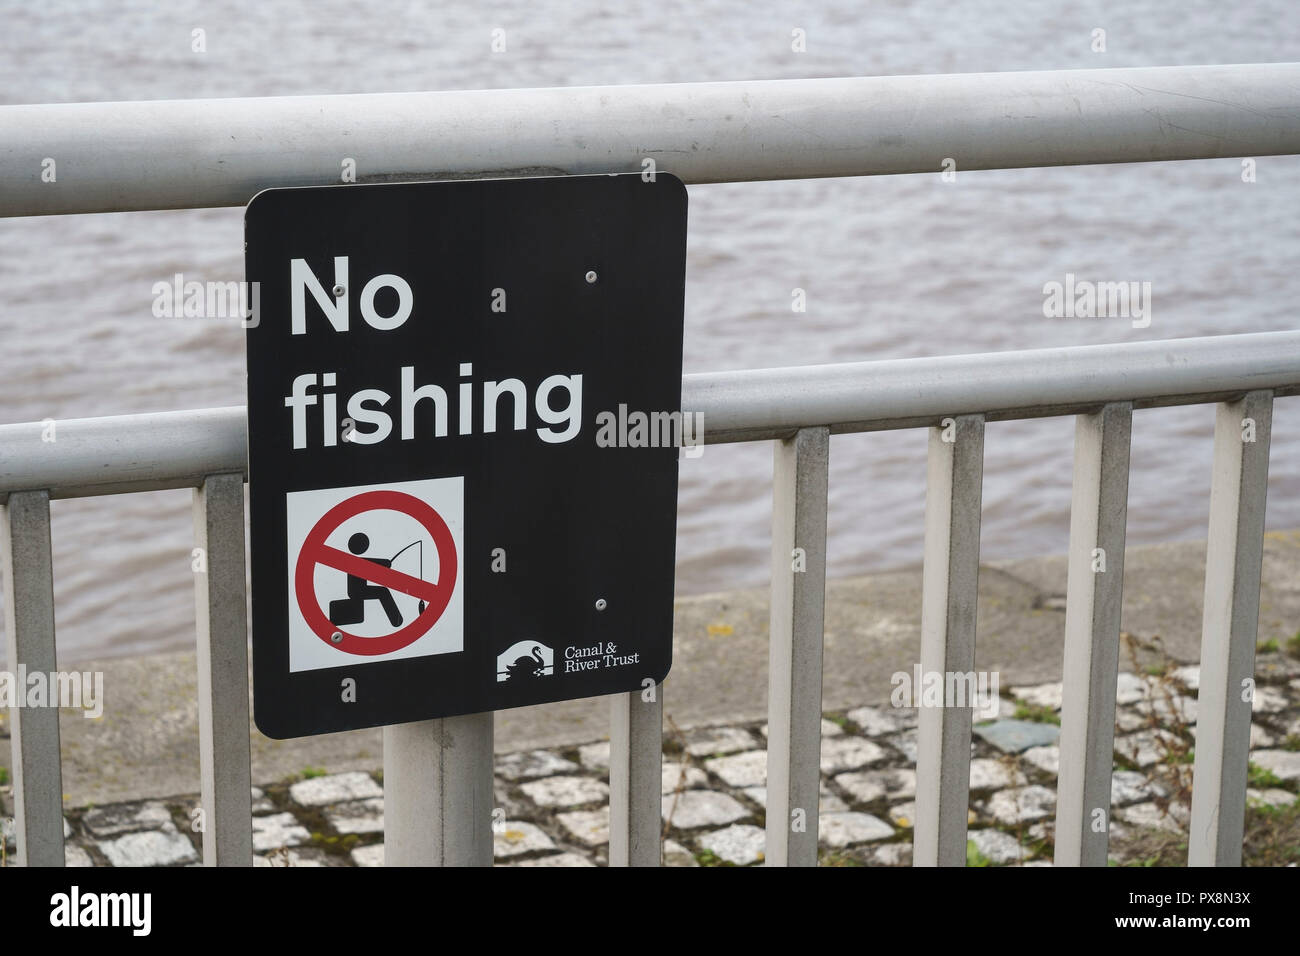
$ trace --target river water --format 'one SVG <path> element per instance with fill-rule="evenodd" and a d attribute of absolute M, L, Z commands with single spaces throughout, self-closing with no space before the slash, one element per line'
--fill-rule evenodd
<path fill-rule="evenodd" d="M 1292 328 L 1298 291 L 1300 158 L 1259 158 L 1256 183 L 1243 183 L 1240 160 L 958 173 L 956 183 L 929 175 L 691 186 L 685 358 L 687 372 L 1129 341 Z M 502 1 L 484 12 L 472 5 L 329 1 L 305 3 L 45 3 L 8 6 L 0 39 L 0 103 L 65 102 L 1261 62 L 1294 60 L 1300 21 L 1292 0 L 1224 4 L 1201 0 L 1035 3 L 830 0 L 819 4 L 704 0 L 639 5 Z M 243 404 L 243 334 L 236 322 L 153 317 L 151 287 L 178 272 L 202 280 L 242 279 L 241 208 L 0 220 L 0 423 Z M 53 522 L 60 654 L 69 660 L 182 648 L 194 642 L 189 491 L 55 502 Z M 923 537 L 925 433 L 913 431 L 837 437 L 832 443 L 829 572 L 837 576 L 919 564 Z M 682 464 L 678 527 L 678 589 L 683 595 L 766 583 L 769 559 L 771 448 L 761 445 L 713 447 Z M 990 559 L 1063 551 L 1068 537 L 1072 419 L 993 424 L 987 430 L 982 553 Z M 1213 409 L 1197 408 L 1142 411 L 1135 416 L 1129 524 L 1131 544 L 1205 537 Z M 1044 319 L 1042 287 L 1069 274 L 1096 281 L 1151 282 L 1151 324 L 1137 329 L 1127 318 Z M 1268 523 L 1271 528 L 1300 527 L 1300 405 L 1283 399 L 1275 426 Z M 807 312 L 790 309 L 794 288 L 806 290 Z M 806 52 L 790 49 L 795 28 L 806 31 Z M 1095 28 L 1106 30 L 1106 52 L 1092 51 Z M 504 30 L 505 52 L 490 51 L 494 29 Z M 206 52 L 191 50 L 195 29 L 204 30 Z"/>

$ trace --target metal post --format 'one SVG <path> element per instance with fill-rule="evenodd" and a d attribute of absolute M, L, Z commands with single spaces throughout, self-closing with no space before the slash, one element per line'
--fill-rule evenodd
<path fill-rule="evenodd" d="M 1189 866 L 1239 866 L 1241 860 L 1253 694 L 1254 656 L 1257 633 L 1273 395 L 1267 391 L 1251 391 L 1242 400 L 1217 405 L 1207 548 L 1200 682 L 1188 858 Z"/>
<path fill-rule="evenodd" d="M 766 848 L 765 861 L 770 866 L 815 866 L 817 862 L 820 777 L 820 736 L 825 590 L 829 432 L 827 427 L 801 429 L 793 438 L 780 441 L 775 447 L 770 639 Z"/>
<path fill-rule="evenodd" d="M 610 776 L 610 827 L 609 866 L 660 866 L 662 852 L 660 835 L 662 766 L 663 684 L 657 684 L 643 690 L 611 696 Z"/>
<path fill-rule="evenodd" d="M 385 863 L 389 866 L 492 866 L 493 857 L 493 713 L 492 712 L 384 727 Z"/>
<path fill-rule="evenodd" d="M 1064 686 L 1054 861 L 1059 866 L 1105 866 L 1107 861 L 1114 731 L 1130 461 L 1132 407 L 1128 402 L 1106 405 L 1100 413 L 1076 417 L 1074 477 L 1068 569 L 1063 676 Z"/>
<path fill-rule="evenodd" d="M 204 864 L 210 866 L 252 866 L 251 783 L 248 690 L 247 609 L 245 592 L 244 527 L 244 486 L 241 474 L 208 475 L 194 494 L 195 578 L 201 788 Z"/>
<path fill-rule="evenodd" d="M 47 491 L 13 492 L 0 510 L 0 561 L 3 565 L 7 659 L 14 672 L 51 675 L 57 671 L 56 657 L 49 500 Z M 63 866 L 65 862 L 63 823 L 59 712 L 56 699 L 47 699 L 46 706 L 15 706 L 10 708 L 10 729 L 13 763 L 13 787 L 17 849 L 15 863 L 21 866 Z M 26 694 L 27 688 L 19 685 L 15 693 Z M 47 694 L 57 694 L 57 687 L 47 687 Z"/>
<path fill-rule="evenodd" d="M 982 484 L 984 417 L 968 415 L 949 418 L 930 430 L 928 460 L 920 661 L 922 675 L 971 672 L 974 666 Z M 972 710 L 970 701 L 959 707 L 946 700 L 938 707 L 919 706 L 916 817 L 914 832 L 914 866 L 965 866 Z M 921 687 L 913 688 L 919 699 Z"/>

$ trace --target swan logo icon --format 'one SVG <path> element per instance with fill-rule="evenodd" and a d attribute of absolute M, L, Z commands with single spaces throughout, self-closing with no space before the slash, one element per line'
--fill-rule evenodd
<path fill-rule="evenodd" d="M 524 683 L 552 675 L 554 671 L 554 653 L 552 649 L 535 640 L 524 640 L 513 645 L 497 657 L 497 682 L 506 681 Z"/>

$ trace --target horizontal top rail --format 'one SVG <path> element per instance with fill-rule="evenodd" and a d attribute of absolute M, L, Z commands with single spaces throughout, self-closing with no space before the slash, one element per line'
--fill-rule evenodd
<path fill-rule="evenodd" d="M 340 184 L 343 160 L 354 159 L 358 182 L 640 172 L 645 158 L 689 183 L 935 172 L 948 157 L 961 170 L 1198 159 L 1300 153 L 1300 63 L 1281 63 L 943 75 L 925 75 L 531 89 L 1 106 L 0 120 L 0 217 L 241 205 L 267 186 Z M 55 159 L 57 180 L 43 182 L 43 160 Z"/>
<path fill-rule="evenodd" d="M 1132 401 L 1137 408 L 1228 400 L 1253 390 L 1270 389 L 1281 395 L 1300 394 L 1300 333 L 1290 331 L 1149 341 L 1133 343 L 685 375 L 683 379 L 682 409 L 702 413 L 706 443 L 788 437 L 800 428 L 826 426 L 834 433 L 933 425 L 946 415 L 983 414 L 989 421 L 1073 414 L 1116 401 Z M 55 421 L 52 437 L 43 422 L 0 425 L 0 499 L 15 491 L 42 489 L 59 498 L 197 486 L 205 474 L 246 472 L 246 416 L 244 407 L 221 408 Z"/>

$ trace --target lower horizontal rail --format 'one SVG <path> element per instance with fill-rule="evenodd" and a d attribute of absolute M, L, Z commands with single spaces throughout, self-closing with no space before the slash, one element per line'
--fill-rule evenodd
<path fill-rule="evenodd" d="M 988 421 L 1095 412 L 1111 402 L 1131 402 L 1135 408 L 1235 400 L 1251 390 L 1269 389 L 1277 396 L 1300 394 L 1300 332 L 1274 332 L 996 353 L 688 375 L 683 378 L 682 407 L 702 414 L 704 443 L 789 438 L 801 428 L 829 427 L 831 433 L 928 426 L 949 415 L 978 414 Z M 0 501 L 10 492 L 46 488 L 53 499 L 197 486 L 204 474 L 246 472 L 246 415 L 243 406 L 138 415 L 56 421 L 53 436 L 46 422 L 0 425 Z"/>

